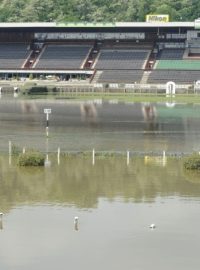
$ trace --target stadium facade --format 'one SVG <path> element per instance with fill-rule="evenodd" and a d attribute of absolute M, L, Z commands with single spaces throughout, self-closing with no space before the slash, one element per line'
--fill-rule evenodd
<path fill-rule="evenodd" d="M 37 77 L 56 76 L 59 80 L 63 80 L 67 81 L 75 79 L 80 79 L 97 84 L 163 84 L 169 81 L 173 81 L 178 84 L 186 84 L 191 85 L 200 80 L 200 23 L 198 19 L 194 22 L 164 22 L 158 23 L 144 22 L 89 23 L 0 23 L 0 75 L 1 79 L 7 79 L 16 76 L 25 78 L 30 76 Z"/>

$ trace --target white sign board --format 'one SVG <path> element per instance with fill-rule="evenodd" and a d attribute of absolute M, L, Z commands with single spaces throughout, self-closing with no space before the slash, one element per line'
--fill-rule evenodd
<path fill-rule="evenodd" d="M 47 114 L 51 114 L 51 109 L 44 109 L 44 113 Z"/>

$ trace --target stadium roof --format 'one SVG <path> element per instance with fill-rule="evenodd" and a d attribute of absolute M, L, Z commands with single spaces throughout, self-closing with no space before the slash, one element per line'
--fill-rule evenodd
<path fill-rule="evenodd" d="M 153 27 L 179 27 L 194 28 L 195 26 L 195 22 L 155 22 L 128 22 L 102 23 L 90 23 L 86 22 L 66 23 L 46 22 L 39 22 L 21 23 L 17 23 L 13 22 L 11 23 L 0 23 L 0 28 L 41 28 L 57 28 L 61 27 L 66 28 L 87 28 L 95 27 L 93 28 L 99 27 L 103 27 L 107 28 L 107 27 L 111 28 L 118 27 L 128 27 L 132 28 Z"/>

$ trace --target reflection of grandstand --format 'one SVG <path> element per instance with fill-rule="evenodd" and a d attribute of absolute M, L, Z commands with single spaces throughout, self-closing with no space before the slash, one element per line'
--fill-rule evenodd
<path fill-rule="evenodd" d="M 177 83 L 190 84 L 200 79 L 200 31 L 194 22 L 148 23 L 121 23 L 97 24 L 65 24 L 60 25 L 55 23 L 0 23 L 0 74 L 2 78 L 7 78 L 13 76 L 25 77 L 31 74 L 35 77 L 54 75 L 62 80 L 67 80 L 73 78 L 88 79 L 87 83 L 102 83 L 133 84 L 137 83 L 146 84 L 161 84 L 171 80 Z"/>

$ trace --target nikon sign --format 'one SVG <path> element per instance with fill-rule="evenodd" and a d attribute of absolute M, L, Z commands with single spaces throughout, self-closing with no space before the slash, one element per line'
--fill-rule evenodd
<path fill-rule="evenodd" d="M 146 22 L 160 22 L 164 23 L 169 22 L 169 15 L 158 15 L 148 14 L 150 15 L 146 15 Z"/>

